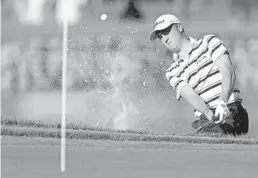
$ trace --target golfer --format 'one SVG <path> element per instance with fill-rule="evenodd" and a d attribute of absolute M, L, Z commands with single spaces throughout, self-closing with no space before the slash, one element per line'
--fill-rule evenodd
<path fill-rule="evenodd" d="M 198 39 L 195 39 L 186 35 L 185 30 L 180 21 L 177 17 L 171 14 L 167 14 L 160 16 L 155 22 L 154 29 L 149 35 L 151 41 L 158 39 L 167 48 L 172 51 L 174 60 L 171 65 L 166 71 L 166 76 L 172 87 L 176 92 L 178 101 L 182 96 L 194 110 L 196 119 L 191 125 L 196 129 L 208 122 L 212 124 L 200 129 L 200 132 L 215 132 L 225 134 L 231 134 L 236 135 L 245 134 L 248 132 L 249 122 L 248 114 L 242 103 L 242 99 L 239 94 L 241 92 L 235 88 L 236 75 L 227 49 L 221 40 L 216 35 L 210 34 L 205 35 Z"/>

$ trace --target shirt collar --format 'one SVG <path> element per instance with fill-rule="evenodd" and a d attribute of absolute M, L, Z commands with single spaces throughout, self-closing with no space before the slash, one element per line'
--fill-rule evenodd
<path fill-rule="evenodd" d="M 190 53 L 193 48 L 197 47 L 197 40 L 195 38 L 189 37 L 191 45 L 191 50 L 189 51 L 189 55 Z"/>
<path fill-rule="evenodd" d="M 196 39 L 191 37 L 187 37 L 189 38 L 191 47 L 188 53 L 189 57 L 192 50 L 193 49 L 198 46 L 197 42 L 198 43 Z M 177 55 L 181 56 L 180 53 Z"/>

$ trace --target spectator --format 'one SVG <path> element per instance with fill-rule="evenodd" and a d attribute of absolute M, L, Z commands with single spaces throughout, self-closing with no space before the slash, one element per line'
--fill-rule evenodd
<path fill-rule="evenodd" d="M 142 12 L 141 14 L 140 11 L 136 8 L 136 4 L 134 4 L 138 1 L 136 0 L 128 0 L 127 6 L 125 10 L 122 13 L 121 17 L 122 19 L 133 20 L 139 20 L 143 18 L 142 16 Z"/>

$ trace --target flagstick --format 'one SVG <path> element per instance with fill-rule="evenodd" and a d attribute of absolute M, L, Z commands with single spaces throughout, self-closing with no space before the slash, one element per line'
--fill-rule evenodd
<path fill-rule="evenodd" d="M 2 45 L 1 43 L 0 50 L 0 67 L 1 65 L 0 70 L 0 88 L 1 86 L 0 98 L 3 98 L 2 97 Z M 2 132 L 0 132 L 0 165 L 2 165 Z M 0 3 L 0 19 L 2 25 L 2 15 L 1 17 L 2 11 L 2 0 Z M 2 117 L 2 99 L 1 99 L 0 104 L 0 114 Z M 2 166 L 0 166 L 0 175 L 2 175 Z M 2 130 L 2 122 L 0 122 L 0 130 Z M 2 32 L 0 35 L 0 41 L 2 41 Z"/>
<path fill-rule="evenodd" d="M 62 114 L 61 133 L 61 172 L 64 172 L 66 167 L 66 112 L 67 94 L 67 54 L 67 47 L 68 29 L 68 25 L 66 21 L 64 19 L 63 24 L 63 44 L 62 63 Z"/>

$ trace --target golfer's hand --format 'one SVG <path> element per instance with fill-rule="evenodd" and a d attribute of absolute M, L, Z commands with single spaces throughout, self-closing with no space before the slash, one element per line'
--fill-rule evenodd
<path fill-rule="evenodd" d="M 225 122 L 225 119 L 230 115 L 230 111 L 227 106 L 225 102 L 221 100 L 220 100 L 216 103 L 215 118 L 217 118 L 217 120 L 213 122 L 216 124 Z"/>

